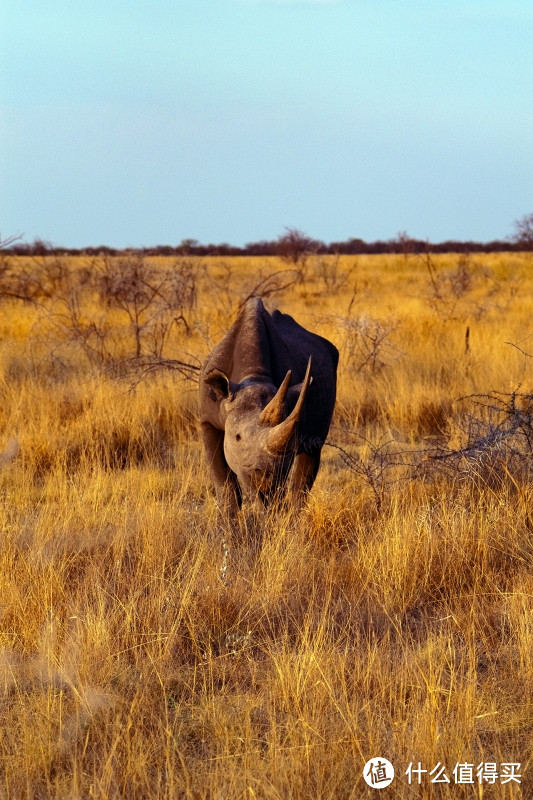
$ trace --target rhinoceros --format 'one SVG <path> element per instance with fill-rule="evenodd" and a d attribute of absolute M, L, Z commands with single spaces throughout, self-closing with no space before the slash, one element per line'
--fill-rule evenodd
<path fill-rule="evenodd" d="M 336 374 L 339 354 L 337 348 L 328 340 L 305 329 L 290 316 L 277 310 L 269 312 L 258 297 L 247 301 L 230 330 L 207 357 L 200 374 L 200 409 L 202 436 L 220 508 L 230 514 L 236 512 L 242 503 L 243 491 L 259 497 L 266 506 L 271 500 L 283 498 L 289 488 L 289 497 L 298 507 L 314 483 L 319 467 L 321 451 L 328 433 L 336 399 Z"/>

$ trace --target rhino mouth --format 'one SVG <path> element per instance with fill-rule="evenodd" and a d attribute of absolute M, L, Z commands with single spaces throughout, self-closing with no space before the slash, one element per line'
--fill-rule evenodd
<path fill-rule="evenodd" d="M 248 480 L 246 481 L 247 487 L 251 491 L 259 494 L 261 498 L 269 498 L 275 495 L 284 482 L 285 477 L 288 470 L 273 471 L 255 470 L 247 476 Z"/>

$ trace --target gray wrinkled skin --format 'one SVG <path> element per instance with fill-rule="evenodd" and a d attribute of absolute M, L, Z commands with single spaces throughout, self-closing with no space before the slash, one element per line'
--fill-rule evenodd
<path fill-rule="evenodd" d="M 293 463 L 294 453 L 290 442 L 286 453 L 278 454 L 269 452 L 267 440 L 270 429 L 260 425 L 258 421 L 258 409 L 262 410 L 276 393 L 276 388 L 258 384 L 241 389 L 233 399 L 223 401 L 223 411 L 226 415 L 224 442 L 224 453 L 228 466 L 235 474 L 242 488 L 257 492 L 267 497 L 283 484 Z"/>

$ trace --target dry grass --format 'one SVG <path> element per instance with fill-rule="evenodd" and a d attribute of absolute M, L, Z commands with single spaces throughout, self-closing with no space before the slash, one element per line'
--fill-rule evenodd
<path fill-rule="evenodd" d="M 67 260 L 69 279 L 29 304 L 4 298 L 0 306 L 0 438 L 6 452 L 0 476 L 0 797 L 13 798 L 332 798 L 373 797 L 362 776 L 364 762 L 380 754 L 396 765 L 397 777 L 384 797 L 528 798 L 533 796 L 533 546 L 530 510 L 533 498 L 527 463 L 521 472 L 504 465 L 498 481 L 483 461 L 445 474 L 432 469 L 431 447 L 462 447 L 467 414 L 484 412 L 458 399 L 474 393 L 532 391 L 532 361 L 510 345 L 530 336 L 533 278 L 526 255 L 475 256 L 465 280 L 454 255 L 435 258 L 432 267 L 440 282 L 438 298 L 424 259 L 399 256 L 344 258 L 335 263 L 335 280 L 325 280 L 324 261 L 309 264 L 306 278 L 272 295 L 273 303 L 337 344 L 341 352 L 338 404 L 329 440 L 351 454 L 355 464 L 373 467 L 382 442 L 410 461 L 392 468 L 390 482 L 346 466 L 336 448 L 324 448 L 323 467 L 306 509 L 299 518 L 246 508 L 240 541 L 220 529 L 197 434 L 195 385 L 164 369 L 134 382 L 123 364 L 135 345 L 125 316 L 118 308 L 105 308 L 86 275 L 96 265 Z M 264 279 L 287 268 L 275 259 L 209 259 L 196 265 L 197 304 L 188 310 L 187 325 L 173 325 L 165 345 L 165 358 L 203 358 L 231 322 L 240 302 Z M 521 763 L 522 783 L 453 786 L 452 768 L 463 762 Z M 78 336 L 70 336 L 65 300 L 76 283 L 79 325 L 100 324 L 108 355 L 98 363 Z M 409 785 L 404 772 L 411 761 L 429 770 L 441 761 L 452 783 Z M 285 271 L 262 286 L 281 287 L 290 276 Z M 12 269 L 36 269 L 19 261 Z"/>

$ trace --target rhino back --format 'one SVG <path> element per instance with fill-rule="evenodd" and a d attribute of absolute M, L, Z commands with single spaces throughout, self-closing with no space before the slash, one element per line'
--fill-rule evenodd
<path fill-rule="evenodd" d="M 247 302 L 233 325 L 220 342 L 209 355 L 202 370 L 204 374 L 213 369 L 223 370 L 233 382 L 238 383 L 249 375 L 271 375 L 271 354 L 267 330 L 270 317 L 259 298 Z"/>
<path fill-rule="evenodd" d="M 282 380 L 288 368 L 292 370 L 291 384 L 297 384 L 303 380 L 309 357 L 313 357 L 311 373 L 313 378 L 300 419 L 298 427 L 299 451 L 311 452 L 320 448 L 327 436 L 336 400 L 336 375 L 339 356 L 337 348 L 327 339 L 304 328 L 289 315 L 274 311 L 271 317 L 276 342 L 283 343 L 278 346 L 283 350 L 284 357 L 280 372 Z M 273 352 L 279 352 L 273 340 Z"/>

